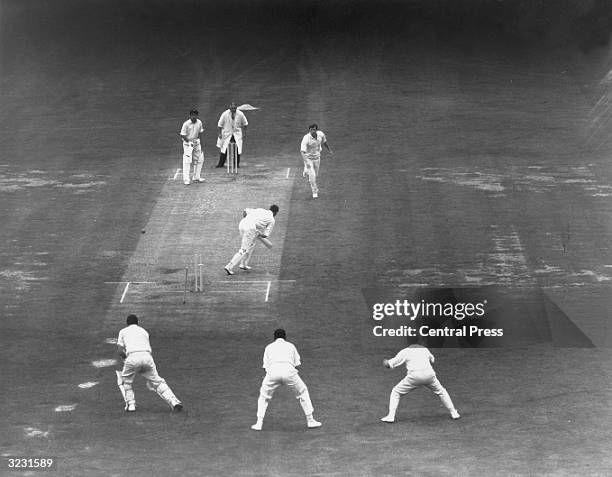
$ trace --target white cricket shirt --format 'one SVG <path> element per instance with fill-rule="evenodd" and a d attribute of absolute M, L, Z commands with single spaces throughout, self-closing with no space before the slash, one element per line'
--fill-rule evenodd
<path fill-rule="evenodd" d="M 275 222 L 274 216 L 271 210 L 260 208 L 246 208 L 245 211 L 247 215 L 243 220 L 249 225 L 255 228 L 260 234 L 268 236 L 270 235 L 273 229 Z"/>
<path fill-rule="evenodd" d="M 431 365 L 434 361 L 434 357 L 428 349 L 424 347 L 407 347 L 398 352 L 396 356 L 388 361 L 391 368 L 395 368 L 405 364 L 408 373 L 412 372 L 417 373 L 425 372 L 426 375 L 429 372 L 435 374 L 435 373 Z"/>
<path fill-rule="evenodd" d="M 301 364 L 299 355 L 296 348 L 292 343 L 288 342 L 281 338 L 278 338 L 272 343 L 266 346 L 263 358 L 263 368 L 268 369 L 275 365 L 289 365 L 293 367 L 297 367 Z"/>
<path fill-rule="evenodd" d="M 120 330 L 117 341 L 117 345 L 123 347 L 128 355 L 134 352 L 143 351 L 152 352 L 149 340 L 149 334 L 145 329 L 135 324 L 132 324 Z"/>
<path fill-rule="evenodd" d="M 300 148 L 301 152 L 305 153 L 308 158 L 313 159 L 319 159 L 322 148 L 322 144 L 326 142 L 325 134 L 321 131 L 317 131 L 316 138 L 313 138 L 311 134 L 309 133 L 304 136 L 302 140 Z"/>
<path fill-rule="evenodd" d="M 199 136 L 204 130 L 203 125 L 200 119 L 197 119 L 195 123 L 194 123 L 189 119 L 183 123 L 180 134 L 182 136 L 186 136 L 188 141 L 193 141 L 199 138 Z"/>

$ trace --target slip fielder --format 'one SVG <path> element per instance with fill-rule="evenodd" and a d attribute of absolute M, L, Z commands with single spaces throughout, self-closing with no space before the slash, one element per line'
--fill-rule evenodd
<path fill-rule="evenodd" d="M 274 342 L 266 346 L 263 358 L 263 367 L 266 371 L 260 390 L 257 409 L 257 422 L 250 428 L 261 432 L 266 411 L 276 389 L 281 385 L 286 385 L 292 390 L 298 400 L 305 414 L 308 428 L 316 428 L 321 427 L 321 423 L 315 420 L 313 416 L 313 408 L 307 387 L 298 374 L 297 367 L 301 365 L 300 356 L 294 345 L 286 340 L 286 331 L 278 328 L 274 333 Z"/>
<path fill-rule="evenodd" d="M 434 362 L 434 357 L 427 348 L 418 344 L 413 344 L 403 349 L 392 359 L 383 359 L 383 365 L 387 368 L 394 368 L 405 365 L 407 372 L 406 377 L 401 381 L 392 389 L 389 400 L 389 410 L 387 415 L 380 420 L 384 422 L 391 423 L 395 422 L 395 417 L 401 396 L 421 386 L 427 387 L 429 389 L 440 398 L 443 404 L 448 410 L 452 419 L 459 419 L 460 415 L 455 408 L 451 399 L 448 393 L 438 380 L 435 372 L 432 366 Z"/>

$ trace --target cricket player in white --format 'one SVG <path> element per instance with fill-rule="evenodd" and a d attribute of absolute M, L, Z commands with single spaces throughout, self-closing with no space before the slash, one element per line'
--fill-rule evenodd
<path fill-rule="evenodd" d="M 190 118 L 183 123 L 180 133 L 183 143 L 183 181 L 186 186 L 190 184 L 191 167 L 193 162 L 193 182 L 205 182 L 201 175 L 204 158 L 203 152 L 201 146 L 201 135 L 204 131 L 203 125 L 200 119 L 198 119 L 198 111 L 194 109 L 190 111 Z"/>
<path fill-rule="evenodd" d="M 304 165 L 304 169 L 303 176 L 308 176 L 309 182 L 311 187 L 313 199 L 318 197 L 318 193 L 317 178 L 319 174 L 320 162 L 320 155 L 323 144 L 329 153 L 333 154 L 328 144 L 324 133 L 318 130 L 317 124 L 313 124 L 309 126 L 309 133 L 304 136 L 301 143 L 300 150 Z"/>
<path fill-rule="evenodd" d="M 236 265 L 240 264 L 240 268 L 244 270 L 251 270 L 249 263 L 257 239 L 261 238 L 266 239 L 272 232 L 275 222 L 275 217 L 279 210 L 278 205 L 272 205 L 269 210 L 261 208 L 246 208 L 243 212 L 243 218 L 239 224 L 239 229 L 241 236 L 241 247 L 224 269 L 228 275 L 236 274 L 233 270 Z"/>
<path fill-rule="evenodd" d="M 118 377 L 120 382 L 118 384 L 126 404 L 125 411 L 132 412 L 136 410 L 135 403 L 135 397 L 132 386 L 136 373 L 140 373 L 145 378 L 148 389 L 157 393 L 174 411 L 179 412 L 183 409 L 182 403 L 177 398 L 167 384 L 165 380 L 158 375 L 152 355 L 148 332 L 138 325 L 138 318 L 132 314 L 125 319 L 128 326 L 119 331 L 117 343 L 119 355 L 125 359 L 123 369 Z"/>
<path fill-rule="evenodd" d="M 448 393 L 438 380 L 435 372 L 432 366 L 434 362 L 434 357 L 428 349 L 418 344 L 413 344 L 408 347 L 403 349 L 393 359 L 383 359 L 383 365 L 387 368 L 394 368 L 405 365 L 407 372 L 407 376 L 392 389 L 389 402 L 389 413 L 380 421 L 391 423 L 395 422 L 395 417 L 401 396 L 421 386 L 427 387 L 435 394 L 439 396 L 443 404 L 449 411 L 452 419 L 459 419 L 460 415 L 455 408 Z"/>
<path fill-rule="evenodd" d="M 269 402 L 270 402 L 277 387 L 281 385 L 286 385 L 292 390 L 299 401 L 306 416 L 307 428 L 316 428 L 323 425 L 313 418 L 313 408 L 307 387 L 299 376 L 296 368 L 301 364 L 300 357 L 294 345 L 286 340 L 286 333 L 282 328 L 274 331 L 274 342 L 266 346 L 263 358 L 263 367 L 266 371 L 260 390 L 257 413 L 257 422 L 251 428 L 257 431 L 262 430 L 263 422 Z"/>

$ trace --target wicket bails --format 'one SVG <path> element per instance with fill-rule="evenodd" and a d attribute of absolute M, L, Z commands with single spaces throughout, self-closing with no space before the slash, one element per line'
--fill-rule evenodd
<path fill-rule="evenodd" d="M 238 163 L 238 159 L 237 144 L 233 142 L 230 142 L 227 147 L 227 172 L 230 173 L 237 174 Z"/>

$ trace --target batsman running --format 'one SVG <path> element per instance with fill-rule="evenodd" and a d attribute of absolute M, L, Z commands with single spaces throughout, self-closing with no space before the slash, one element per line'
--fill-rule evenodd
<path fill-rule="evenodd" d="M 387 368 L 394 368 L 405 365 L 407 372 L 407 376 L 393 388 L 390 395 L 388 414 L 380 420 L 389 423 L 395 422 L 396 413 L 400 400 L 401 396 L 419 387 L 423 386 L 429 389 L 441 399 L 442 403 L 448 410 L 452 419 L 459 419 L 460 415 L 455 408 L 451 399 L 448 393 L 438 380 L 435 372 L 432 366 L 434 362 L 434 357 L 427 348 L 418 344 L 411 344 L 410 346 L 401 350 L 393 359 L 383 359 L 383 366 Z"/>
<path fill-rule="evenodd" d="M 125 412 L 132 412 L 136 411 L 135 397 L 132 387 L 135 375 L 139 372 L 145 379 L 148 390 L 154 391 L 176 412 L 182 411 L 183 407 L 182 403 L 174 394 L 163 378 L 158 375 L 152 355 L 148 332 L 138 325 L 138 319 L 136 315 L 130 314 L 126 320 L 127 327 L 120 330 L 117 341 L 118 353 L 125 360 L 122 372 L 117 371 L 118 386 L 125 400 Z"/>
<path fill-rule="evenodd" d="M 241 237 L 241 247 L 224 269 L 228 275 L 235 275 L 234 267 L 239 264 L 239 268 L 247 271 L 253 269 L 248 265 L 257 240 L 261 241 L 266 247 L 271 248 L 272 244 L 267 238 L 271 233 L 275 223 L 275 217 L 279 210 L 279 206 L 272 204 L 268 210 L 261 208 L 247 208 L 243 210 L 243 217 L 239 224 L 239 230 Z"/>

